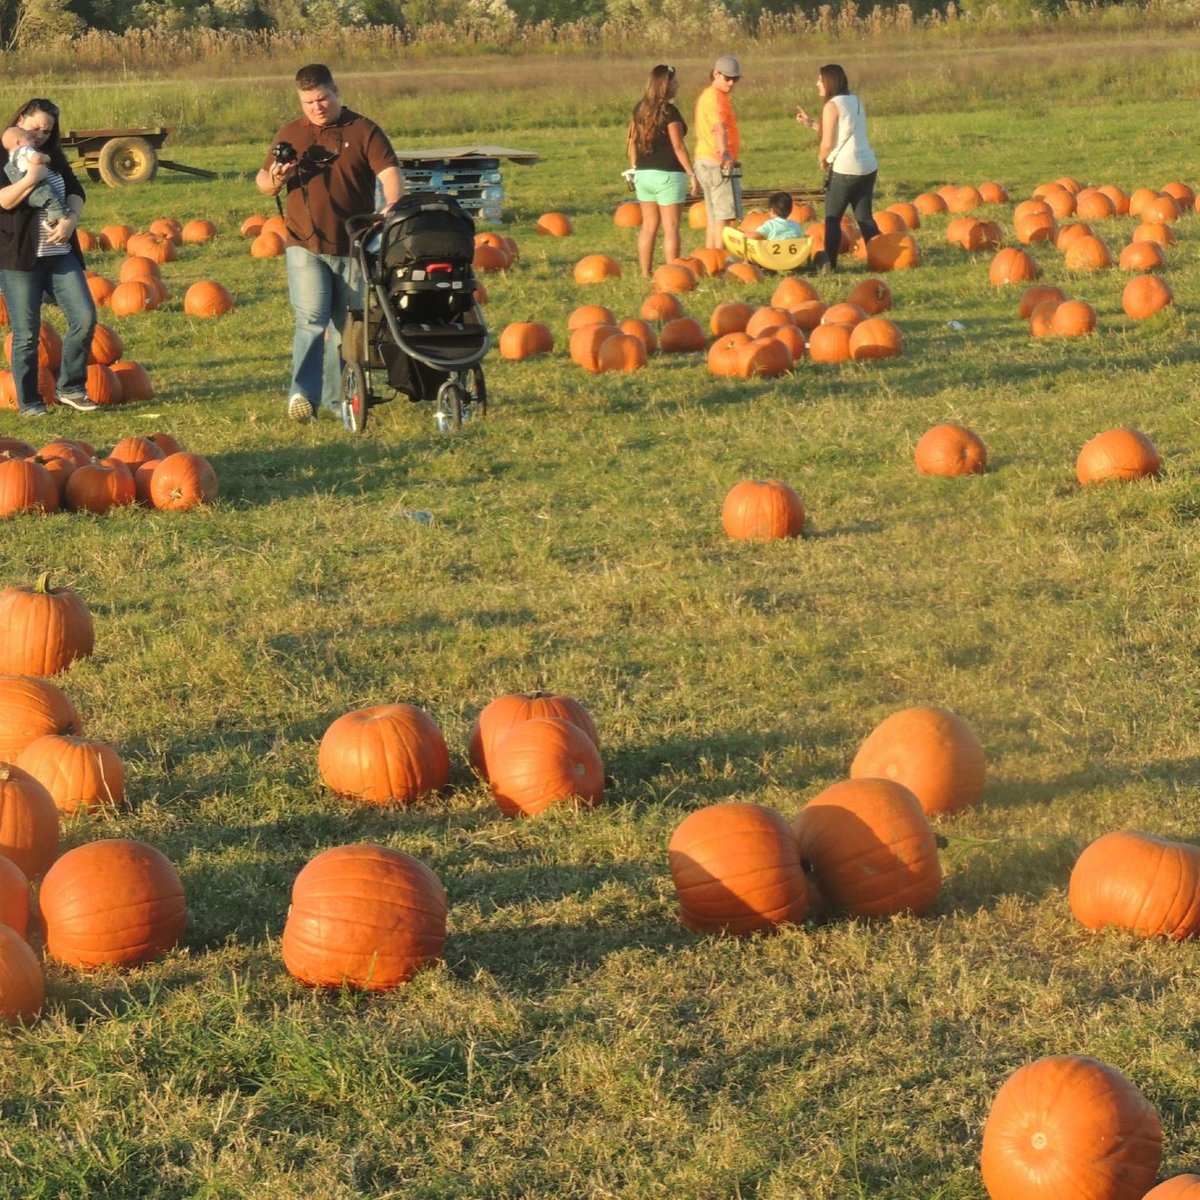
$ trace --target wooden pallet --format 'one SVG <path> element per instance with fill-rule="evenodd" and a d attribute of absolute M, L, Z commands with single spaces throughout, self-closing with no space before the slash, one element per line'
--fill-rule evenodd
<path fill-rule="evenodd" d="M 786 192 L 792 197 L 794 202 L 806 202 L 812 204 L 818 204 L 824 201 L 824 191 L 820 188 L 796 187 L 783 187 L 769 189 L 742 189 L 743 205 L 753 202 L 766 202 L 770 196 L 777 192 Z"/>

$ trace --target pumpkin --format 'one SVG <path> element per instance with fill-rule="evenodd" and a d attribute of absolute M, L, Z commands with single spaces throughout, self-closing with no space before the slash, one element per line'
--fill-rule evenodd
<path fill-rule="evenodd" d="M 851 337 L 854 331 L 853 326 L 822 321 L 811 333 L 808 345 L 810 359 L 815 362 L 833 363 L 847 361 L 851 358 Z"/>
<path fill-rule="evenodd" d="M 30 906 L 30 890 L 29 881 L 23 872 L 11 859 L 0 854 L 0 926 L 6 926 L 23 938 L 27 937 Z"/>
<path fill-rule="evenodd" d="M 108 366 L 97 363 L 91 363 L 86 367 L 85 390 L 87 395 L 93 402 L 102 406 L 116 405 L 124 401 L 120 380 Z"/>
<path fill-rule="evenodd" d="M 142 280 L 132 280 L 119 283 L 108 298 L 108 306 L 115 316 L 124 316 L 152 310 L 158 302 L 150 284 Z"/>
<path fill-rule="evenodd" d="M 572 332 L 569 344 L 569 356 L 571 360 L 594 374 L 600 371 L 599 353 L 604 342 L 620 332 L 615 324 L 584 325 Z"/>
<path fill-rule="evenodd" d="M 119 334 L 107 326 L 97 323 L 90 347 L 88 364 L 100 364 L 108 366 L 120 359 L 124 349 L 123 341 Z"/>
<path fill-rule="evenodd" d="M 486 241 L 480 241 L 477 237 L 472 262 L 473 267 L 476 272 L 487 274 L 507 270 L 512 264 L 512 257 L 508 250 L 501 244 L 496 244 Z"/>
<path fill-rule="evenodd" d="M 1111 184 L 1101 185 L 1098 190 L 1110 199 L 1113 205 L 1113 216 L 1123 216 L 1128 214 L 1130 210 L 1130 197 L 1123 189 Z"/>
<path fill-rule="evenodd" d="M 1088 188 L 1080 192 L 1076 197 L 1076 214 L 1084 220 L 1106 220 L 1116 215 L 1116 206 L 1114 200 L 1105 192 L 1096 188 Z"/>
<path fill-rule="evenodd" d="M 767 330 L 792 323 L 791 312 L 786 308 L 770 306 L 765 306 L 755 309 L 743 327 L 744 331 L 753 339 L 759 337 Z"/>
<path fill-rule="evenodd" d="M 1157 1113 L 1139 1090 L 1118 1070 L 1092 1057 L 1054 1054 L 1023 1066 L 1007 1079 L 996 1094 L 984 1126 L 981 1159 L 982 1180 L 991 1200 L 1142 1200 L 1155 1180 L 1161 1156 L 1161 1129 Z"/>
<path fill-rule="evenodd" d="M 1177 238 L 1170 225 L 1162 223 L 1145 222 L 1136 227 L 1131 236 L 1131 241 L 1152 241 L 1163 247 L 1167 247 L 1176 244 Z"/>
<path fill-rule="evenodd" d="M 763 480 L 745 480 L 734 486 L 726 495 L 722 509 L 722 525 L 727 536 L 736 540 L 768 541 L 802 536 L 806 514 L 801 498 L 791 486 L 777 479 Z"/>
<path fill-rule="evenodd" d="M 118 270 L 118 282 L 141 281 L 152 285 L 161 281 L 161 271 L 159 265 L 153 260 L 144 256 L 131 255 L 122 262 Z"/>
<path fill-rule="evenodd" d="M 648 355 L 646 343 L 639 337 L 619 330 L 603 340 L 598 347 L 596 358 L 597 371 L 602 373 L 609 372 L 631 373 L 646 366 Z"/>
<path fill-rule="evenodd" d="M 1074 193 L 1063 187 L 1055 185 L 1048 188 L 1042 193 L 1041 197 L 1049 207 L 1054 217 L 1058 220 L 1063 220 L 1075 214 L 1077 206 Z"/>
<path fill-rule="evenodd" d="M 728 261 L 728 252 L 722 248 L 700 247 L 691 252 L 690 258 L 699 262 L 709 276 L 718 276 L 724 271 Z"/>
<path fill-rule="evenodd" d="M 612 310 L 605 306 L 597 304 L 585 304 L 574 309 L 568 318 L 567 326 L 569 331 L 573 332 L 577 329 L 596 324 L 616 325 L 617 320 Z"/>
<path fill-rule="evenodd" d="M 691 271 L 697 280 L 708 277 L 710 273 L 706 261 L 693 255 L 678 256 L 670 261 L 667 265 L 681 267 Z M 670 288 L 656 290 L 675 290 Z"/>
<path fill-rule="evenodd" d="M 1107 268 L 1112 265 L 1111 253 L 1104 242 L 1092 235 L 1083 235 L 1074 240 L 1065 251 L 1064 264 L 1068 270 L 1080 272 L 1091 272 Z"/>
<path fill-rule="evenodd" d="M 178 257 L 174 238 L 148 231 L 132 234 L 125 245 L 128 254 L 149 258 L 158 264 L 176 261 Z"/>
<path fill-rule="evenodd" d="M 123 439 L 114 446 L 109 457 L 123 461 L 135 475 L 139 466 L 148 461 L 158 461 L 165 457 L 163 451 L 147 437 L 131 436 Z"/>
<path fill-rule="evenodd" d="M 917 442 L 914 453 L 916 470 L 923 475 L 953 477 L 983 472 L 987 464 L 987 452 L 983 441 L 970 429 L 954 423 L 945 423 L 934 426 L 925 432 Z"/>
<path fill-rule="evenodd" d="M 774 378 L 788 373 L 793 365 L 793 354 L 788 344 L 774 335 L 778 327 L 772 327 L 740 349 L 738 356 L 738 374 L 744 378 Z"/>
<path fill-rule="evenodd" d="M 925 215 L 934 215 L 947 211 L 946 201 L 936 193 L 927 192 L 918 194 L 912 202 L 918 213 Z"/>
<path fill-rule="evenodd" d="M 160 448 L 166 456 L 179 452 L 184 448 L 172 434 L 159 431 L 146 435 L 148 439 Z"/>
<path fill-rule="evenodd" d="M 1053 301 L 1057 304 L 1066 300 L 1066 294 L 1061 288 L 1051 285 L 1034 285 L 1023 292 L 1018 305 L 1018 315 L 1022 318 L 1028 319 L 1036 306 L 1046 301 Z"/>
<path fill-rule="evenodd" d="M 74 462 L 67 457 L 55 456 L 48 458 L 38 455 L 37 460 L 52 478 L 58 493 L 60 508 L 65 500 L 65 490 L 67 481 L 76 468 Z"/>
<path fill-rule="evenodd" d="M 1150 274 L 1136 276 L 1128 281 L 1122 293 L 1122 306 L 1127 316 L 1135 320 L 1147 319 L 1173 304 L 1173 293 L 1169 285 L 1158 276 Z M 1137 245 L 1150 245 L 1153 243 L 1141 243 Z"/>
<path fill-rule="evenodd" d="M 916 706 L 899 711 L 889 716 L 872 731 L 857 752 L 850 768 L 850 779 L 871 778 L 892 780 L 913 791 L 926 814 L 957 813 L 976 803 L 982 793 L 985 780 L 985 758 L 982 745 L 965 720 L 946 709 L 930 706 Z"/>
<path fill-rule="evenodd" d="M 269 231 L 264 227 L 260 233 L 252 239 L 249 251 L 254 258 L 266 258 L 282 256 L 285 252 L 286 244 L 284 237 L 273 231 Z"/>
<path fill-rule="evenodd" d="M 891 309 L 893 305 L 892 293 L 885 282 L 875 279 L 866 279 L 855 285 L 846 297 L 846 302 L 857 307 L 870 316 L 877 316 Z"/>
<path fill-rule="evenodd" d="M 0 1023 L 8 1025 L 28 1024 L 34 1022 L 44 1006 L 45 999 L 44 976 L 38 957 L 17 931 L 0 925 Z"/>
<path fill-rule="evenodd" d="M 180 230 L 180 241 L 191 244 L 202 244 L 210 241 L 217 235 L 217 226 L 212 222 L 205 219 L 193 219 L 186 222 Z"/>
<path fill-rule="evenodd" d="M 153 387 L 148 373 L 141 364 L 133 360 L 122 360 L 111 365 L 110 369 L 120 386 L 123 402 L 132 402 L 150 400 L 153 396 Z"/>
<path fill-rule="evenodd" d="M 1096 324 L 1096 312 L 1089 303 L 1079 300 L 1068 300 L 1056 305 L 1050 321 L 1052 332 L 1059 336 L 1068 337 L 1085 336 L 1095 331 Z"/>
<path fill-rule="evenodd" d="M 501 333 L 499 344 L 499 353 L 502 358 L 509 361 L 519 361 L 539 355 L 550 353 L 553 349 L 553 334 L 549 327 L 543 323 L 531 321 L 509 323 Z"/>
<path fill-rule="evenodd" d="M 248 217 L 240 224 L 240 234 L 245 238 L 252 238 L 256 237 L 261 233 L 267 218 L 259 213 Z"/>
<path fill-rule="evenodd" d="M 322 781 L 337 795 L 373 804 L 413 803 L 447 787 L 450 775 L 449 754 L 442 733 L 433 720 L 418 707 L 408 704 L 393 703 L 358 709 L 342 715 L 328 727 L 319 745 L 318 770 Z"/>
<path fill-rule="evenodd" d="M 54 512 L 60 507 L 59 493 L 56 483 L 44 466 L 33 459 L 19 458 L 0 459 L 0 518 L 33 511 Z"/>
<path fill-rule="evenodd" d="M 269 217 L 264 221 L 262 228 L 262 233 L 273 233 L 282 238 L 288 237 L 286 222 L 281 215 L 276 214 Z"/>
<path fill-rule="evenodd" d="M 729 333 L 718 337 L 709 348 L 706 357 L 708 369 L 712 375 L 722 378 L 739 376 L 740 372 L 740 357 L 742 349 L 752 341 L 751 337 L 744 330 Z"/>
<path fill-rule="evenodd" d="M 678 298 L 673 293 L 663 292 L 656 292 L 650 294 L 643 302 L 639 311 L 640 318 L 647 321 L 665 322 L 685 316 L 683 307 Z"/>
<path fill-rule="evenodd" d="M 1055 245 L 1057 249 L 1065 254 L 1068 248 L 1076 241 L 1090 236 L 1094 236 L 1089 226 L 1082 222 L 1075 222 L 1061 226 L 1055 239 Z"/>
<path fill-rule="evenodd" d="M 87 968 L 105 965 L 132 966 L 158 959 L 178 943 L 186 928 L 187 912 L 182 882 L 173 864 L 154 846 L 127 839 L 105 839 L 87 843 L 67 852 L 48 870 L 39 891 L 39 905 L 46 929 L 46 950 L 52 957 L 66 965 Z"/>
<path fill-rule="evenodd" d="M 190 452 L 180 451 L 166 456 L 156 465 L 150 480 L 149 494 L 152 505 L 159 510 L 186 511 L 215 500 L 219 493 L 219 483 L 213 466 L 204 456 Z"/>
<path fill-rule="evenodd" d="M 1008 203 L 1008 191 L 1003 185 L 993 181 L 989 181 L 979 184 L 978 189 L 982 202 L 988 205 L 996 205 Z"/>
<path fill-rule="evenodd" d="M 755 307 L 745 302 L 731 301 L 718 304 L 713 310 L 710 317 L 709 326 L 712 333 L 719 338 L 731 333 L 744 332 L 748 323 L 755 312 Z"/>
<path fill-rule="evenodd" d="M 668 845 L 669 866 L 678 898 L 680 923 L 693 932 L 721 932 L 738 935 L 775 931 L 781 924 L 801 924 L 807 916 L 808 891 L 798 846 L 790 824 L 777 812 L 754 803 L 730 802 L 706 807 L 690 814 L 675 828 Z"/>
<path fill-rule="evenodd" d="M 558 237 L 564 237 L 573 235 L 573 226 L 569 217 L 561 212 L 552 212 L 543 214 L 536 219 L 535 233 L 539 235 Z"/>
<path fill-rule="evenodd" d="M 1120 427 L 1096 435 L 1083 446 L 1076 460 L 1076 473 L 1078 481 L 1083 485 L 1113 481 L 1122 481 L 1157 476 L 1161 469 L 1161 458 L 1152 441 L 1143 433 L 1128 427 Z"/>
<path fill-rule="evenodd" d="M 908 225 L 900 215 L 892 211 L 886 210 L 880 210 L 873 213 L 875 224 L 881 233 L 891 233 L 902 232 L 908 229 Z"/>
<path fill-rule="evenodd" d="M 1192 1174 L 1185 1174 L 1170 1178 L 1147 1192 L 1143 1200 L 1200 1200 L 1200 1175 Z"/>
<path fill-rule="evenodd" d="M 1182 940 L 1200 934 L 1200 847 L 1132 831 L 1116 831 L 1103 835 L 1083 849 L 1071 872 L 1068 897 L 1073 916 L 1089 929 L 1097 930 L 1112 926 L 1146 937 L 1163 936 L 1172 940 Z"/>
<path fill-rule="evenodd" d="M 107 305 L 116 284 L 111 280 L 94 272 L 88 272 L 85 277 L 89 291 L 97 308 Z"/>
<path fill-rule="evenodd" d="M 22 750 L 15 765 L 37 779 L 46 789 L 61 812 L 70 813 L 82 809 L 92 811 L 120 805 L 124 798 L 125 778 L 124 764 L 115 750 L 105 743 L 72 735 L 48 734 L 34 740 Z"/>
<path fill-rule="evenodd" d="M 1024 244 L 1034 244 L 1040 242 L 1054 242 L 1058 231 L 1057 221 L 1052 214 L 1040 213 L 1029 213 L 1022 217 L 1014 220 L 1014 230 L 1018 240 Z"/>
<path fill-rule="evenodd" d="M 178 220 L 164 217 L 152 220 L 148 228 L 148 232 L 160 238 L 170 240 L 176 244 L 181 242 L 182 226 Z"/>
<path fill-rule="evenodd" d="M 1164 185 L 1159 195 L 1167 195 L 1172 197 L 1180 207 L 1181 212 L 1192 208 L 1196 197 L 1194 189 L 1189 185 L 1180 181 L 1173 181 Z"/>
<path fill-rule="evenodd" d="M 28 878 L 36 878 L 43 874 L 57 856 L 59 837 L 59 814 L 52 798 L 43 785 L 27 772 L 8 762 L 0 762 L 0 854 L 15 863 Z"/>
<path fill-rule="evenodd" d="M 1030 313 L 1030 331 L 1032 336 L 1039 338 L 1049 337 L 1053 331 L 1052 324 L 1054 312 L 1062 301 L 1054 299 L 1039 300 Z"/>
<path fill-rule="evenodd" d="M 117 459 L 107 463 L 97 461 L 78 468 L 71 475 L 67 482 L 65 493 L 65 506 L 72 511 L 87 511 L 99 514 L 107 513 L 111 508 L 132 505 L 136 500 L 136 492 L 132 472 Z"/>
<path fill-rule="evenodd" d="M 621 333 L 635 337 L 643 343 L 647 356 L 653 355 L 657 350 L 657 337 L 650 323 L 644 320 L 636 318 L 626 318 L 619 321 L 618 328 Z"/>
<path fill-rule="evenodd" d="M 915 203 L 903 202 L 898 202 L 889 206 L 887 210 L 894 213 L 900 217 L 906 227 L 910 230 L 919 229 L 921 224 L 921 215 L 920 210 Z"/>
<path fill-rule="evenodd" d="M 868 268 L 874 272 L 881 272 L 914 268 L 920 264 L 920 254 L 918 244 L 910 232 L 904 233 L 882 234 L 870 240 L 866 245 Z"/>
<path fill-rule="evenodd" d="M 583 285 L 600 283 L 609 278 L 620 277 L 622 268 L 614 259 L 602 254 L 592 254 L 580 259 L 575 265 L 573 275 L 576 283 Z"/>
<path fill-rule="evenodd" d="M 12 763 L 25 747 L 37 738 L 49 733 L 80 733 L 82 728 L 80 716 L 73 703 L 60 688 L 45 679 L 17 674 L 0 675 L 0 762 Z"/>
<path fill-rule="evenodd" d="M 817 291 L 809 282 L 798 276 L 788 275 L 777 285 L 770 299 L 771 307 L 790 310 L 798 304 L 820 299 Z"/>
<path fill-rule="evenodd" d="M 131 226 L 123 224 L 111 224 L 103 227 L 100 232 L 99 239 L 101 247 L 106 250 L 120 249 L 125 247 L 129 238 L 134 231 Z"/>
<path fill-rule="evenodd" d="M 666 322 L 662 328 L 659 340 L 660 350 L 664 353 L 684 353 L 705 351 L 707 347 L 707 339 L 702 328 L 694 318 L 680 317 Z"/>
<path fill-rule="evenodd" d="M 1126 271 L 1141 272 L 1158 270 L 1165 266 L 1166 256 L 1163 247 L 1156 242 L 1148 241 L 1137 241 L 1129 244 L 1122 249 L 1118 259 L 1119 268 Z"/>
<path fill-rule="evenodd" d="M 1016 282 L 1034 281 L 1040 274 L 1040 268 L 1035 259 L 1026 251 L 1013 247 L 1008 247 L 998 251 L 993 258 L 989 268 L 989 280 L 995 286 L 1002 286 Z"/>
<path fill-rule="evenodd" d="M 349 987 L 373 992 L 391 991 L 442 958 L 446 936 L 447 904 L 444 886 L 429 867 L 407 854 L 378 845 L 360 844 L 332 848 L 314 856 L 296 876 L 281 944 L 282 959 L 288 972 L 302 984 L 334 988 Z"/>
<path fill-rule="evenodd" d="M 222 315 L 231 311 L 235 306 L 234 299 L 228 289 L 218 282 L 211 280 L 201 280 L 191 285 L 185 294 L 183 305 L 185 313 L 194 317 L 210 318 Z"/>
<path fill-rule="evenodd" d="M 50 588 L 50 572 L 43 572 L 34 585 L 15 585 L 0 591 L 0 674 L 42 676 L 58 674 L 78 659 L 88 657 L 94 649 L 94 628 L 90 611 L 80 596 L 69 588 Z"/>
<path fill-rule="evenodd" d="M 517 725 L 534 717 L 549 716 L 562 718 L 576 724 L 599 749 L 599 737 L 594 721 L 583 704 L 573 698 L 550 692 L 536 692 L 507 694 L 490 701 L 480 713 L 473 724 L 468 741 L 468 754 L 472 767 L 481 778 L 489 780 L 489 763 L 498 742 Z"/>
<path fill-rule="evenodd" d="M 802 301 L 790 307 L 789 311 L 793 322 L 799 329 L 810 332 L 820 325 L 827 307 L 823 302 L 818 299 L 810 301 Z"/>
<path fill-rule="evenodd" d="M 614 211 L 613 222 L 615 226 L 622 228 L 633 228 L 640 227 L 642 223 L 642 216 L 641 207 L 638 201 L 632 200 L 619 203 Z"/>
<path fill-rule="evenodd" d="M 0 436 L 0 456 L 22 457 L 30 457 L 37 453 L 36 447 L 20 438 L 4 436 Z"/>
<path fill-rule="evenodd" d="M 587 732 L 571 721 L 559 717 L 537 716 L 519 723 L 496 742 L 488 757 L 489 781 L 496 804 L 506 816 L 535 815 L 550 806 L 574 798 L 591 808 L 600 803 L 604 792 L 604 768 L 597 745 Z"/>
<path fill-rule="evenodd" d="M 664 264 L 656 269 L 652 276 L 652 287 L 656 291 L 678 294 L 694 290 L 697 285 L 697 275 L 691 268 L 680 264 Z"/>
<path fill-rule="evenodd" d="M 895 323 L 884 317 L 871 317 L 855 326 L 849 338 L 849 349 L 851 358 L 857 361 L 878 359 L 900 356 L 903 352 L 903 339 L 900 329 Z"/>
<path fill-rule="evenodd" d="M 836 783 L 808 802 L 792 822 L 801 858 L 810 865 L 813 880 L 824 905 L 830 910 L 856 917 L 875 918 L 902 914 L 923 915 L 934 905 L 940 891 L 942 876 L 934 830 L 916 797 L 907 787 L 887 779 L 861 778 Z"/>
<path fill-rule="evenodd" d="M 739 261 L 731 263 L 726 267 L 726 275 L 742 284 L 751 285 L 759 283 L 763 280 L 763 271 L 753 263 Z"/>
<path fill-rule="evenodd" d="M 1161 194 L 1148 201 L 1141 209 L 1139 215 L 1144 223 L 1169 224 L 1179 219 L 1180 214 L 1180 206 L 1172 196 L 1165 194 Z"/>

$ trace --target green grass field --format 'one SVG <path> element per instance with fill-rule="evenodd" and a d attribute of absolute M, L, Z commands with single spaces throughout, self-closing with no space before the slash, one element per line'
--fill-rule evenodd
<path fill-rule="evenodd" d="M 554 327 L 556 353 L 527 363 L 486 362 L 492 412 L 452 440 L 436 435 L 429 408 L 400 400 L 376 410 L 361 440 L 329 420 L 301 428 L 284 419 L 291 321 L 281 260 L 252 260 L 237 226 L 266 205 L 250 178 L 292 99 L 287 72 L 267 81 L 75 87 L 49 79 L 33 90 L 63 100 L 67 125 L 179 122 L 174 157 L 221 173 L 211 184 L 168 173 L 136 190 L 91 189 L 83 226 L 208 216 L 221 236 L 162 269 L 172 296 L 159 312 L 108 321 L 155 380 L 153 402 L 29 424 L 0 412 L 0 433 L 81 436 L 105 450 L 124 435 L 166 429 L 217 467 L 221 500 L 192 515 L 136 511 L 9 520 L 0 539 L 0 585 L 50 570 L 85 596 L 97 620 L 97 653 L 61 678 L 92 735 L 117 746 L 130 773 L 126 810 L 64 822 L 64 847 L 115 834 L 153 842 L 180 868 L 191 914 L 184 945 L 159 963 L 126 973 L 48 968 L 48 1006 L 36 1027 L 4 1033 L 0 1077 L 0 1195 L 19 1197 L 635 1197 L 845 1200 L 980 1200 L 979 1133 L 996 1088 L 1017 1066 L 1047 1053 L 1090 1053 L 1123 1070 L 1157 1107 L 1164 1125 L 1164 1177 L 1200 1163 L 1197 946 L 1091 934 L 1070 917 L 1066 880 L 1082 846 L 1113 828 L 1200 839 L 1196 619 L 1198 215 L 1183 216 L 1166 271 L 1177 307 L 1141 325 L 1121 313 L 1122 272 L 1069 278 L 1057 251 L 1037 248 L 1045 279 L 1096 306 L 1100 328 L 1086 340 L 1033 340 L 1016 314 L 1018 290 L 990 287 L 988 260 L 947 245 L 941 216 L 921 227 L 922 266 L 888 278 L 907 349 L 900 360 L 830 367 L 803 361 L 780 381 L 714 380 L 700 356 L 657 357 L 633 376 L 590 376 L 566 359 L 568 313 L 588 301 L 634 316 L 645 295 L 630 231 L 614 229 L 625 121 L 652 58 L 587 64 L 538 59 L 464 65 L 462 95 L 440 93 L 432 66 L 346 79 L 343 99 L 381 119 L 399 146 L 495 142 L 540 152 L 540 165 L 506 169 L 508 222 L 521 261 L 488 281 L 490 327 L 533 316 Z M 742 91 L 747 186 L 816 185 L 813 149 L 790 119 L 820 62 L 840 56 L 862 91 L 881 164 L 879 206 L 945 183 L 1004 182 L 1014 203 L 1060 174 L 1126 188 L 1195 179 L 1195 71 L 1176 45 L 1081 41 L 1069 79 L 1052 82 L 1053 47 L 971 49 L 930 41 L 899 53 L 825 46 L 764 60 Z M 665 845 L 684 815 L 708 803 L 748 799 L 791 815 L 846 772 L 860 741 L 890 711 L 927 702 L 964 715 L 987 748 L 989 781 L 979 808 L 939 823 L 946 884 L 931 916 L 870 924 L 836 921 L 745 940 L 693 936 L 678 926 Z M 278 949 L 294 874 L 322 848 L 374 840 L 418 856 L 443 879 L 451 907 L 445 964 L 386 997 L 312 993 L 285 974 Z M 538 686 L 579 697 L 597 720 L 610 787 L 601 808 L 506 821 L 465 765 L 470 722 L 493 696 Z M 357 807 L 331 798 L 315 772 L 319 736 L 347 709 L 394 700 L 420 704 L 443 728 L 455 762 L 451 794 L 403 811 Z M 764 546 L 727 542 L 719 524 L 725 491 L 746 476 L 788 479 L 805 498 L 804 538 Z M 1074 481 L 1074 455 L 1097 431 L 1135 424 L 1164 454 L 1161 480 L 1083 491 Z M 918 477 L 911 452 L 923 430 L 944 419 L 970 424 L 989 445 L 988 473 L 959 481 Z M 197 278 L 218 278 L 238 297 L 236 312 L 209 323 L 182 314 L 182 293 Z M 723 298 L 766 303 L 774 286 L 708 278 L 683 303 L 702 323 Z M 590 289 L 573 284 L 571 265 L 589 251 L 616 255 L 624 277 Z M 535 216 L 556 208 L 575 218 L 571 239 L 534 237 Z M 847 259 L 844 274 L 816 281 L 824 299 L 839 299 L 867 271 Z M 1180 64 L 1175 94 L 1149 98 L 1145 71 Z M 1124 217 L 1097 229 L 1116 252 L 1136 222 Z M 706 64 L 696 58 L 682 96 L 689 108 Z M 109 252 L 88 264 L 115 277 L 120 257 Z M 1011 235 L 1011 207 L 987 210 Z"/>

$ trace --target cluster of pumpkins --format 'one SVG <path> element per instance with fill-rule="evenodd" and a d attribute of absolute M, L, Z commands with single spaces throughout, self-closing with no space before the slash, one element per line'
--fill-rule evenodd
<path fill-rule="evenodd" d="M 80 439 L 58 438 L 39 448 L 16 437 L 0 437 L 0 519 L 33 512 L 82 511 L 103 514 L 114 508 L 137 504 L 158 509 L 184 511 L 215 500 L 220 490 L 215 470 L 205 456 L 184 450 L 172 435 L 160 432 L 144 436 L 137 435 L 121 438 L 107 455 L 98 455 L 94 447 Z"/>

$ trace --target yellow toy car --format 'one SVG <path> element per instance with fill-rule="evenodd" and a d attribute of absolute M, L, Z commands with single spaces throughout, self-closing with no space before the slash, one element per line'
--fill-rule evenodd
<path fill-rule="evenodd" d="M 807 236 L 783 239 L 765 239 L 748 236 L 736 227 L 730 226 L 723 230 L 724 247 L 733 255 L 769 271 L 784 272 L 796 270 L 806 265 L 812 257 L 814 248 L 813 238 Z"/>

